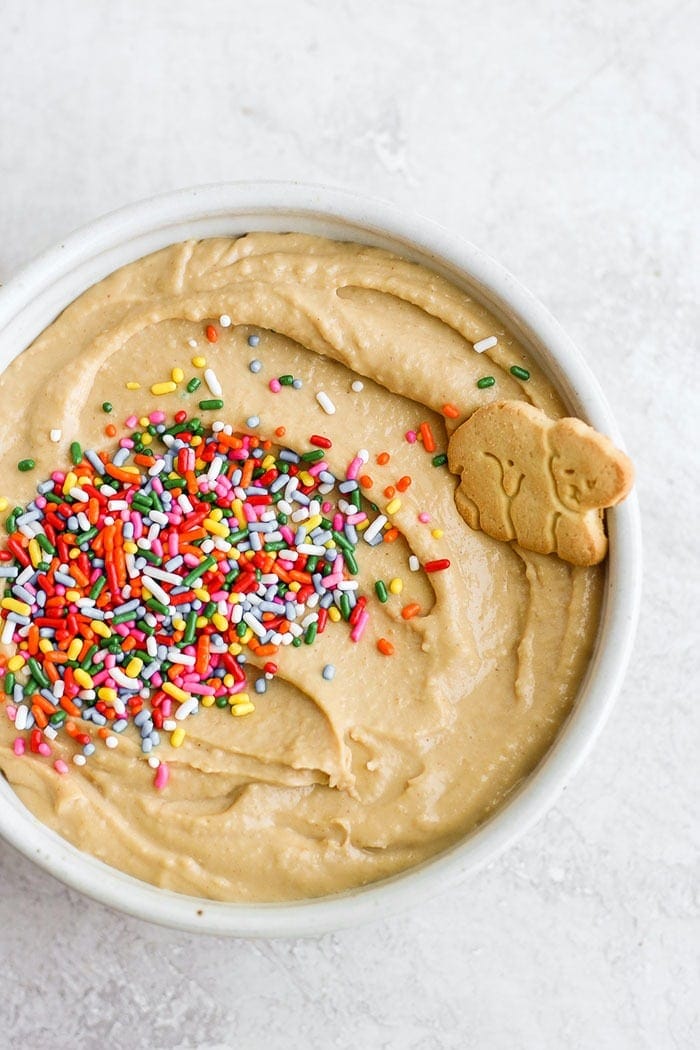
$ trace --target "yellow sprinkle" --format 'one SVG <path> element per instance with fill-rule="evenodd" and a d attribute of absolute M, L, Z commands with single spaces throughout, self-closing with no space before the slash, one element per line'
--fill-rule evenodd
<path fill-rule="evenodd" d="M 206 358 L 198 355 L 191 358 L 191 362 L 194 367 L 199 368 L 204 368 L 206 365 Z"/>
<path fill-rule="evenodd" d="M 20 654 L 16 654 L 9 659 L 7 665 L 7 670 L 14 673 L 20 670 L 25 664 L 25 660 Z"/>
<path fill-rule="evenodd" d="M 234 515 L 240 527 L 244 528 L 247 523 L 242 507 L 241 499 L 235 499 L 233 502 L 232 507 Z"/>
<path fill-rule="evenodd" d="M 253 636 L 253 631 L 249 627 L 246 631 L 245 635 L 242 636 L 241 640 L 242 644 L 247 645 Z"/>
<path fill-rule="evenodd" d="M 151 393 L 155 395 L 164 395 L 173 392 L 177 389 L 176 383 L 169 381 L 153 384 L 151 387 Z"/>
<path fill-rule="evenodd" d="M 67 651 L 67 658 L 72 661 L 77 661 L 82 650 L 82 643 L 80 639 L 76 638 L 71 641 Z"/>
<path fill-rule="evenodd" d="M 189 693 L 168 681 L 164 683 L 161 687 L 164 692 L 181 703 L 188 701 L 191 698 Z"/>
<path fill-rule="evenodd" d="M 67 601 L 72 602 L 76 602 L 80 599 L 81 595 L 80 591 L 73 589 L 68 589 L 65 593 L 65 597 Z"/>
<path fill-rule="evenodd" d="M 387 505 L 386 510 L 387 514 L 391 515 L 396 513 L 400 509 L 401 505 L 401 499 L 397 497 L 390 501 Z"/>
<path fill-rule="evenodd" d="M 106 639 L 112 637 L 112 632 L 106 624 L 98 620 L 93 620 L 91 623 L 91 628 L 94 633 Z"/>
<path fill-rule="evenodd" d="M 389 590 L 392 594 L 397 595 L 401 593 L 403 589 L 403 582 L 401 578 L 392 578 L 389 584 Z"/>
<path fill-rule="evenodd" d="M 313 476 L 306 471 L 301 471 L 298 476 L 303 485 L 314 485 L 314 480 Z"/>
<path fill-rule="evenodd" d="M 173 619 L 173 626 L 176 630 L 180 631 L 184 631 L 187 625 L 185 620 L 180 618 L 175 618 L 177 619 Z"/>
<path fill-rule="evenodd" d="M 125 669 L 126 675 L 131 678 L 137 678 L 143 667 L 143 662 L 141 658 L 137 657 L 133 657 L 129 662 Z"/>
<path fill-rule="evenodd" d="M 8 499 L 4 497 L 0 497 L 0 512 L 6 510 L 9 505 Z"/>
<path fill-rule="evenodd" d="M 146 427 L 149 425 L 150 421 L 147 416 L 142 416 L 139 420 L 139 425 L 142 427 Z"/>
<path fill-rule="evenodd" d="M 171 747 L 177 748 L 181 746 L 185 738 L 186 734 L 184 728 L 178 727 L 171 733 L 170 740 Z"/>
<path fill-rule="evenodd" d="M 224 538 L 228 536 L 230 531 L 228 525 L 223 522 L 216 521 L 209 518 L 203 521 L 202 525 L 211 534 Z"/>
<path fill-rule="evenodd" d="M 240 643 L 236 642 L 229 645 L 229 653 L 234 656 L 239 655 L 242 651 L 242 647 Z"/>
<path fill-rule="evenodd" d="M 224 631 L 228 628 L 229 624 L 225 616 L 217 612 L 212 617 L 212 622 L 216 628 L 220 631 Z"/>
<path fill-rule="evenodd" d="M 235 680 L 232 674 L 227 673 L 222 680 L 225 687 L 230 688 L 234 685 Z"/>
<path fill-rule="evenodd" d="M 290 590 L 296 593 L 297 592 L 301 589 L 301 585 L 298 581 L 294 581 L 289 584 L 289 590 Z"/>
<path fill-rule="evenodd" d="M 122 471 L 136 475 L 140 475 L 140 471 L 139 471 L 138 467 L 134 466 L 125 465 L 120 468 Z"/>
<path fill-rule="evenodd" d="M 116 700 L 118 695 L 115 689 L 108 687 L 100 687 L 97 692 L 98 698 L 107 703 L 112 703 Z"/>
<path fill-rule="evenodd" d="M 63 494 L 66 495 L 69 493 L 72 488 L 76 486 L 78 480 L 76 475 L 73 471 L 69 471 L 66 476 L 64 481 L 63 488 Z"/>
<path fill-rule="evenodd" d="M 147 446 L 151 444 L 153 440 L 153 436 L 148 433 L 143 433 L 141 436 L 141 441 L 143 445 Z"/>
<path fill-rule="evenodd" d="M 444 534 L 443 530 L 439 528 L 432 529 L 432 533 L 433 538 L 437 539 L 441 539 Z"/>
<path fill-rule="evenodd" d="M 42 653 L 48 653 L 54 651 L 52 644 L 50 640 L 46 638 L 42 638 L 39 642 L 39 648 Z"/>
<path fill-rule="evenodd" d="M 203 707 L 208 708 L 213 706 L 215 702 L 215 697 L 212 695 L 205 695 L 201 697 L 200 702 Z"/>
<path fill-rule="evenodd" d="M 129 390 L 137 390 L 141 388 L 141 384 L 137 382 L 132 381 L 126 383 L 126 388 Z"/>
<path fill-rule="evenodd" d="M 255 705 L 250 702 L 246 702 L 242 703 L 236 703 L 231 708 L 231 712 L 234 717 L 241 717 L 253 713 L 255 710 Z"/>
<path fill-rule="evenodd" d="M 209 515 L 209 519 L 215 521 L 221 521 L 223 517 L 223 509 L 220 507 L 216 507 L 211 510 Z"/>
<path fill-rule="evenodd" d="M 34 568 L 37 568 L 42 560 L 42 552 L 40 547 L 36 538 L 32 538 L 29 542 L 28 551 Z"/>
<path fill-rule="evenodd" d="M 368 528 L 370 520 L 366 519 L 359 523 L 354 527 L 359 531 L 363 531 Z"/>
<path fill-rule="evenodd" d="M 178 383 L 182 382 L 184 378 L 184 374 L 183 370 L 179 367 L 172 368 L 171 376 L 172 382 Z"/>
<path fill-rule="evenodd" d="M 209 621 L 208 621 L 207 617 L 203 616 L 198 616 L 196 622 L 196 627 L 200 629 L 206 627 Z"/>
<path fill-rule="evenodd" d="M 308 535 L 309 534 L 322 523 L 322 515 L 314 515 L 302 523 Z"/>
<path fill-rule="evenodd" d="M 204 602 L 208 602 L 210 600 L 210 596 L 208 590 L 203 587 L 197 587 L 193 589 L 197 598 Z"/>
<path fill-rule="evenodd" d="M 31 606 L 28 604 L 12 597 L 2 598 L 1 605 L 3 609 L 17 613 L 23 616 L 28 616 L 31 611 Z"/>
<path fill-rule="evenodd" d="M 92 689 L 94 684 L 91 676 L 82 668 L 79 667 L 74 669 L 73 676 L 76 683 L 84 689 Z"/>
<path fill-rule="evenodd" d="M 273 466 L 275 463 L 275 457 L 269 454 L 262 460 L 261 464 L 262 468 L 266 470 Z"/>
<path fill-rule="evenodd" d="M 80 557 L 80 552 L 79 548 L 75 547 L 69 551 L 69 559 L 74 560 Z"/>
<path fill-rule="evenodd" d="M 138 553 L 138 548 L 137 544 L 130 540 L 126 540 L 128 541 L 124 541 L 123 548 L 125 553 L 134 554 Z"/>
<path fill-rule="evenodd" d="M 202 443 L 202 437 L 196 435 L 191 438 L 190 443 L 191 447 L 199 447 Z"/>
<path fill-rule="evenodd" d="M 331 606 L 328 611 L 329 618 L 334 622 L 339 622 L 342 618 L 339 610 L 335 606 Z"/>

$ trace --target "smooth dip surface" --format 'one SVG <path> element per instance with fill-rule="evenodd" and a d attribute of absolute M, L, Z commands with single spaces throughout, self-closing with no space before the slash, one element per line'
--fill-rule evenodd
<path fill-rule="evenodd" d="M 520 397 L 556 417 L 566 413 L 557 393 L 502 324 L 463 292 L 423 267 L 376 249 L 297 234 L 259 234 L 178 244 L 126 266 L 84 293 L 0 377 L 0 493 L 13 505 L 31 500 L 37 483 L 68 464 L 71 440 L 91 449 L 114 448 L 104 427 L 159 408 L 171 415 L 180 409 L 269 438 L 283 424 L 285 446 L 306 451 L 312 433 L 331 438 L 328 465 L 339 477 L 360 448 L 367 449 L 373 486 L 366 494 L 385 511 L 385 488 L 407 474 L 413 479 L 391 519 L 402 534 L 396 542 L 358 546 L 360 592 L 367 595 L 371 619 L 361 642 L 351 643 L 345 623 L 330 624 L 314 644 L 279 652 L 279 674 L 244 719 L 213 706 L 188 719 L 186 741 L 175 750 L 164 733 L 158 752 L 172 770 L 166 790 L 158 791 L 132 725 L 113 751 L 100 745 L 80 769 L 70 762 L 77 748 L 67 734 L 58 734 L 53 750 L 71 766 L 65 776 L 39 755 L 14 755 L 15 727 L 0 709 L 0 769 L 35 816 L 80 848 L 141 879 L 185 893 L 223 900 L 270 901 L 326 895 L 398 872 L 448 847 L 485 819 L 538 763 L 570 711 L 597 634 L 604 568 L 577 569 L 552 556 L 534 555 L 471 530 L 457 513 L 453 499 L 457 479 L 404 434 L 428 420 L 442 452 L 449 432 L 483 403 Z M 201 413 L 184 383 L 203 372 L 190 362 L 201 353 L 223 385 L 224 410 Z M 179 365 L 186 375 L 177 391 L 157 398 L 149 391 Z M 373 590 L 375 580 L 401 579 L 404 589 L 380 604 Z M 448 557 L 450 570 L 428 574 L 408 568 L 411 553 L 422 563 Z M 273 393 L 267 383 L 285 373 L 301 378 L 304 386 Z M 498 344 L 480 355 L 472 344 L 495 334 Z M 325 391 L 337 410 L 327 415 L 315 397 Z M 36 459 L 36 470 L 22 474 L 16 464 L 25 457 Z M 527 382 L 510 375 L 512 364 L 530 369 Z M 401 609 L 418 602 L 421 614 L 405 621 Z M 392 657 L 377 651 L 379 637 L 393 642 Z M 444 404 L 457 405 L 459 419 L 444 419 Z M 206 341 L 207 324 L 217 325 L 218 342 Z M 332 682 L 321 675 L 328 663 L 337 669 Z M 489 389 L 476 386 L 484 375 L 496 378 Z M 375 457 L 386 450 L 391 460 L 381 467 Z M 50 441 L 51 428 L 63 431 L 60 443 Z M 109 418 L 100 407 L 105 400 L 115 405 Z M 248 369 L 253 358 L 263 363 L 258 374 Z M 230 328 L 217 324 L 222 313 L 231 317 Z M 261 420 L 254 430 L 245 424 L 253 414 Z"/>

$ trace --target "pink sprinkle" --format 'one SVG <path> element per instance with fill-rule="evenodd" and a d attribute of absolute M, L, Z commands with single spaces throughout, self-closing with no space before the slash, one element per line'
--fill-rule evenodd
<path fill-rule="evenodd" d="M 347 524 L 354 525 L 359 523 L 367 518 L 366 512 L 358 512 L 358 513 L 347 516 L 346 520 Z"/>
<path fill-rule="evenodd" d="M 327 470 L 328 466 L 327 462 L 324 460 L 309 467 L 308 468 L 307 472 L 314 477 L 318 476 L 322 471 Z"/>
<path fill-rule="evenodd" d="M 152 684 L 159 689 L 163 682 L 163 678 L 159 672 L 155 672 L 151 679 Z"/>
<path fill-rule="evenodd" d="M 63 484 L 66 476 L 64 472 L 56 471 L 51 474 L 51 479 L 56 483 Z"/>
<path fill-rule="evenodd" d="M 351 640 L 355 642 L 359 641 L 366 627 L 370 615 L 363 609 L 359 615 L 350 635 Z"/>
<path fill-rule="evenodd" d="M 348 480 L 356 480 L 364 461 L 358 456 L 355 456 L 348 467 L 346 474 Z"/>
<path fill-rule="evenodd" d="M 58 774 L 64 775 L 69 772 L 69 768 L 65 761 L 61 759 L 57 759 L 54 763 L 54 768 Z"/>
<path fill-rule="evenodd" d="M 177 555 L 179 548 L 179 537 L 177 533 L 170 533 L 168 540 L 169 553 L 172 558 Z"/>
<path fill-rule="evenodd" d="M 135 415 L 130 415 L 125 421 L 125 425 L 127 428 L 131 428 L 135 427 L 138 421 L 138 417 Z"/>
<path fill-rule="evenodd" d="M 15 721 L 17 710 L 16 706 L 12 705 L 6 705 L 6 711 L 8 719 L 13 722 Z"/>
<path fill-rule="evenodd" d="M 43 509 L 46 507 L 47 502 L 44 496 L 36 496 L 34 502 L 38 508 Z"/>
<path fill-rule="evenodd" d="M 51 753 L 51 748 L 45 741 L 41 741 L 38 745 L 37 749 L 38 753 L 47 758 Z"/>
<path fill-rule="evenodd" d="M 290 546 L 293 545 L 294 539 L 294 534 L 287 524 L 283 526 L 280 526 L 279 530 L 285 540 Z"/>
<path fill-rule="evenodd" d="M 417 434 L 414 430 L 410 430 L 406 432 L 405 437 L 406 441 L 411 444 L 416 443 L 417 439 Z"/>
<path fill-rule="evenodd" d="M 154 785 L 157 790 L 161 790 L 165 788 L 169 780 L 170 775 L 168 766 L 165 762 L 161 761 L 156 771 L 154 779 Z"/>
<path fill-rule="evenodd" d="M 328 501 L 323 501 L 321 509 L 324 514 L 328 514 L 332 509 L 332 503 Z"/>
<path fill-rule="evenodd" d="M 424 511 L 418 514 L 418 520 L 422 523 L 429 523 L 431 519 L 430 514 Z"/>
<path fill-rule="evenodd" d="M 340 532 L 343 530 L 343 518 L 340 513 L 336 513 L 333 518 L 332 523 L 334 530 Z"/>
<path fill-rule="evenodd" d="M 158 476 L 152 478 L 151 483 L 152 489 L 160 496 L 164 491 L 162 482 Z"/>
<path fill-rule="evenodd" d="M 275 393 L 279 393 L 282 388 L 280 383 L 277 378 L 270 379 L 269 386 L 270 390 Z"/>
<path fill-rule="evenodd" d="M 154 424 L 159 424 L 165 422 L 166 416 L 164 412 L 160 410 L 152 412 L 149 416 L 149 421 Z"/>
<path fill-rule="evenodd" d="M 120 448 L 125 448 L 134 449 L 134 440 L 125 437 L 120 439 L 119 444 Z"/>
<path fill-rule="evenodd" d="M 16 756 L 20 756 L 25 754 L 26 747 L 25 740 L 19 737 L 14 740 L 13 745 L 13 751 Z"/>

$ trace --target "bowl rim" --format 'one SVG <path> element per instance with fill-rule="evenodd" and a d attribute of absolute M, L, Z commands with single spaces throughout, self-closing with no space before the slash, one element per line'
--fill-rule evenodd
<path fill-rule="evenodd" d="M 241 936 L 312 936 L 392 915 L 439 893 L 496 858 L 545 814 L 588 755 L 616 700 L 632 651 L 641 595 L 641 533 L 637 498 L 634 492 L 608 515 L 610 542 L 604 606 L 594 655 L 572 711 L 553 744 L 534 771 L 489 820 L 445 852 L 389 878 L 337 895 L 291 902 L 255 904 L 211 901 L 152 886 L 109 866 L 73 846 L 31 815 L 6 782 L 1 784 L 0 833 L 15 848 L 65 884 L 110 907 L 148 921 L 186 931 Z M 264 216 L 279 230 L 296 228 L 289 221 L 334 223 L 355 231 L 354 240 L 391 242 L 399 252 L 467 282 L 491 308 L 506 315 L 555 372 L 555 380 L 591 423 L 624 448 L 617 426 L 596 379 L 573 343 L 542 303 L 499 263 L 465 239 L 429 219 L 386 202 L 344 189 L 298 182 L 260 180 L 195 186 L 146 198 L 91 221 L 27 264 L 0 291 L 0 349 L 4 335 L 20 317 L 31 319 L 33 302 L 52 293 L 66 306 L 79 292 L 61 300 L 64 279 L 85 267 L 98 271 L 115 250 L 135 260 L 154 248 L 128 256 L 127 245 L 139 245 L 140 238 L 159 235 L 163 245 L 185 239 L 174 232 L 184 225 Z M 35 336 L 51 321 L 37 322 Z M 101 278 L 94 276 L 83 285 L 83 290 Z"/>

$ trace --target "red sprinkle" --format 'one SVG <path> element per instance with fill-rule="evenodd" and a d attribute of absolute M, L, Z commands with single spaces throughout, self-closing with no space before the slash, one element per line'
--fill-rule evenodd
<path fill-rule="evenodd" d="M 309 440 L 311 444 L 320 448 L 329 449 L 333 446 L 331 440 L 326 437 L 313 434 Z"/>
<path fill-rule="evenodd" d="M 212 324 L 206 326 L 205 332 L 207 340 L 211 343 L 217 342 L 219 337 L 217 330 Z"/>
<path fill-rule="evenodd" d="M 426 572 L 430 573 L 444 570 L 450 567 L 450 559 L 438 559 L 432 561 L 426 562 L 423 567 Z"/>

